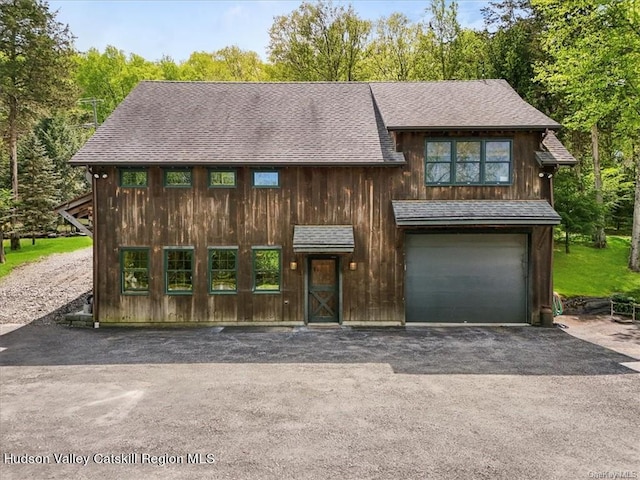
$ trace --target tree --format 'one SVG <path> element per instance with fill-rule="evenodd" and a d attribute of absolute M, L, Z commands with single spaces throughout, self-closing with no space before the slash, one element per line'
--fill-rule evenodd
<path fill-rule="evenodd" d="M 36 233 L 48 230 L 55 224 L 56 216 L 52 209 L 58 202 L 58 187 L 60 180 L 55 169 L 53 161 L 47 156 L 45 149 L 36 136 L 32 134 L 21 143 L 20 153 L 21 161 L 20 181 L 23 186 L 24 191 L 20 199 L 19 208 L 23 229 L 31 234 L 32 244 L 35 244 Z"/>
<path fill-rule="evenodd" d="M 484 20 L 486 33 L 490 36 L 487 48 L 489 76 L 503 78 L 524 98 L 533 105 L 550 113 L 558 103 L 549 100 L 549 96 L 540 84 L 534 81 L 535 76 L 534 65 L 544 59 L 539 40 L 539 33 L 542 27 L 540 19 L 531 8 L 530 0 L 504 0 L 497 2 L 489 2 L 488 6 L 481 9 Z"/>
<path fill-rule="evenodd" d="M 372 24 L 358 17 L 351 6 L 345 7 L 341 5 L 335 8 L 331 2 L 320 1 L 314 4 L 305 2 L 289 15 L 276 17 L 270 30 L 269 57 L 272 63 L 281 65 L 276 71 L 281 75 L 283 80 L 312 81 L 357 81 L 366 43 Z"/>
<path fill-rule="evenodd" d="M 73 167 L 68 163 L 72 156 L 77 152 L 90 136 L 90 131 L 77 126 L 81 123 L 76 112 L 66 113 L 42 119 L 36 126 L 34 132 L 38 140 L 45 150 L 47 157 L 52 160 L 56 173 L 60 179 L 58 187 L 58 202 L 67 201 L 90 190 L 90 185 L 86 178 L 86 173 L 84 169 Z"/>
<path fill-rule="evenodd" d="M 582 182 L 583 179 L 579 178 L 579 172 L 564 170 L 560 170 L 554 178 L 554 207 L 561 216 L 561 222 L 565 235 L 565 252 L 570 254 L 570 234 L 577 233 L 588 235 L 592 234 L 594 222 L 597 218 L 599 213 L 593 192 L 588 189 Z"/>
<path fill-rule="evenodd" d="M 432 17 L 428 24 L 428 30 L 435 45 L 435 57 L 437 66 L 440 72 L 440 79 L 446 80 L 450 79 L 454 79 L 460 61 L 460 57 L 458 47 L 459 36 L 461 32 L 461 28 L 457 18 L 457 2 L 451 2 L 447 8 L 445 0 L 432 0 L 427 11 Z"/>
<path fill-rule="evenodd" d="M 592 139 L 592 157 L 594 161 L 595 198 L 603 204 L 600 159 L 600 127 L 615 118 L 613 129 L 637 139 L 640 128 L 640 48 L 640 15 L 634 0 L 567 0 L 560 2 L 553 0 L 532 0 L 533 7 L 543 20 L 542 45 L 549 59 L 537 65 L 537 79 L 544 83 L 553 93 L 560 94 L 572 113 L 566 117 L 565 122 L 568 126 L 585 132 L 590 131 Z M 595 238 L 595 246 L 606 246 L 603 216 L 599 220 L 599 230 Z M 634 249 L 632 241 L 631 269 L 639 268 L 637 254 L 638 248 Z M 640 219 L 636 228 L 634 222 L 634 233 L 640 240 Z M 640 202 L 636 202 L 635 208 L 640 210 Z M 635 160 L 640 167 L 640 159 Z"/>
<path fill-rule="evenodd" d="M 406 81 L 416 78 L 415 65 L 420 32 L 420 28 L 416 25 L 412 25 L 405 15 L 398 13 L 393 13 L 388 17 L 379 19 L 375 25 L 374 36 L 367 48 L 366 58 L 368 78 L 374 80 L 383 80 Z"/>
<path fill-rule="evenodd" d="M 4 242 L 4 230 L 9 220 L 12 207 L 12 197 L 10 189 L 0 188 L 0 264 L 5 263 L 6 259 L 5 257 Z"/>
<path fill-rule="evenodd" d="M 17 149 L 19 136 L 28 130 L 31 123 L 38 114 L 49 109 L 66 106 L 75 101 L 75 90 L 71 78 L 73 71 L 73 38 L 69 31 L 68 27 L 56 21 L 56 13 L 49 11 L 48 4 L 39 0 L 5 0 L 0 3 L 0 106 L 6 116 L 2 122 L 1 128 L 7 141 L 11 161 L 12 179 L 12 191 L 15 202 L 19 200 L 18 154 Z M 14 233 L 11 238 L 11 249 L 19 248 L 19 237 Z"/>

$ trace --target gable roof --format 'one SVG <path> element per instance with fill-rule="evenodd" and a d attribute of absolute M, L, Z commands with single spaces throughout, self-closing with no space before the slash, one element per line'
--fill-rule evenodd
<path fill-rule="evenodd" d="M 182 164 L 269 165 L 398 165 L 404 163 L 404 154 L 396 151 L 389 131 L 395 129 L 427 130 L 466 129 L 547 129 L 561 126 L 528 104 L 503 80 L 373 83 L 349 82 L 310 82 L 272 83 L 142 81 L 125 99 L 70 161 L 77 165 L 105 164 L 126 165 Z"/>
<path fill-rule="evenodd" d="M 457 129 L 461 130 L 478 129 L 488 130 L 495 129 L 560 129 L 559 124 L 523 100 L 505 80 L 492 79 L 488 80 L 420 82 L 389 82 L 371 83 L 371 88 L 388 130 L 434 130 Z"/>
<path fill-rule="evenodd" d="M 392 141 L 373 103 L 368 83 L 245 83 L 223 82 L 156 82 L 142 81 L 124 100 L 70 162 L 76 164 L 147 164 L 170 163 L 201 164 L 320 164 L 324 165 L 393 164 L 404 162 L 402 153 L 395 152 Z"/>

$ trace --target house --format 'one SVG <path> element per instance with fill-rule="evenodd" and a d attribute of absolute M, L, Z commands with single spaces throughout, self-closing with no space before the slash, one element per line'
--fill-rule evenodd
<path fill-rule="evenodd" d="M 576 163 L 553 133 L 561 126 L 522 100 L 504 80 L 399 83 L 251 83 L 141 82 L 70 161 L 88 167 L 93 176 L 94 237 L 94 320 L 104 324 L 133 325 L 296 325 L 329 321 L 346 325 L 400 325 L 411 322 L 540 324 L 545 308 L 552 304 L 552 229 L 561 219 L 553 209 L 552 178 L 558 166 Z"/>

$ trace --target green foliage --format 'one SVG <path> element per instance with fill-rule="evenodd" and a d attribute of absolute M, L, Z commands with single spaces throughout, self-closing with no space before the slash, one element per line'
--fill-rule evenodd
<path fill-rule="evenodd" d="M 75 237 L 46 238 L 40 239 L 36 245 L 32 245 L 30 240 L 21 240 L 21 249 L 17 251 L 7 251 L 6 260 L 6 264 L 0 264 L 0 278 L 6 276 L 15 268 L 25 264 L 34 262 L 54 253 L 62 253 L 69 252 L 88 247 L 92 245 L 92 241 L 89 237 L 79 236 Z M 3 244 L 6 248 L 9 244 L 8 240 Z"/>
<path fill-rule="evenodd" d="M 364 58 L 366 77 L 372 80 L 383 80 L 406 81 L 416 78 L 416 66 L 418 45 L 421 32 L 419 25 L 412 25 L 406 15 L 395 13 L 388 17 L 379 19 L 375 24 L 373 37 L 368 46 Z"/>
<path fill-rule="evenodd" d="M 575 171 L 569 170 L 560 170 L 554 178 L 554 185 L 555 199 L 554 206 L 556 210 L 562 218 L 561 223 L 567 235 L 571 233 L 578 233 L 586 235 L 593 233 L 594 225 L 599 215 L 599 208 L 595 201 L 595 197 L 591 186 L 586 185 L 582 183 L 582 179 L 578 178 Z"/>
<path fill-rule="evenodd" d="M 303 2 L 300 7 L 289 15 L 276 17 L 270 31 L 269 57 L 271 61 L 281 67 L 273 73 L 279 74 L 281 80 L 311 81 L 352 81 L 361 79 L 361 61 L 364 54 L 367 38 L 371 30 L 371 23 L 361 19 L 355 14 L 352 6 L 335 6 L 330 2 L 320 1 L 316 3 Z"/>
<path fill-rule="evenodd" d="M 59 114 L 52 117 L 42 119 L 35 128 L 35 134 L 45 150 L 46 154 L 53 162 L 55 172 L 60 178 L 59 183 L 58 202 L 66 201 L 76 197 L 90 190 L 90 185 L 86 178 L 84 169 L 70 166 L 68 162 L 86 141 L 91 133 L 87 130 L 77 126 L 81 122 L 75 114 Z"/>
<path fill-rule="evenodd" d="M 48 157 L 44 148 L 37 137 L 33 134 L 20 143 L 19 156 L 21 165 L 20 176 L 21 194 L 18 206 L 19 216 L 24 231 L 31 233 L 33 239 L 35 242 L 35 234 L 39 232 L 45 232 L 54 228 L 57 217 L 52 208 L 59 202 L 58 193 L 60 178 L 55 169 L 53 161 Z"/>
<path fill-rule="evenodd" d="M 571 254 L 564 253 L 561 248 L 557 247 L 554 252 L 554 289 L 565 297 L 582 296 L 607 297 L 617 292 L 636 297 L 640 297 L 640 273 L 627 270 L 627 263 L 630 241 L 629 237 L 609 236 L 607 249 L 598 249 L 585 245 L 573 245 Z"/>

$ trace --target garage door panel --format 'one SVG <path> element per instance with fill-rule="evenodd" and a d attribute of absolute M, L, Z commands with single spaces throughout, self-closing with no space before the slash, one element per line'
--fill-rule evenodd
<path fill-rule="evenodd" d="M 406 234 L 406 288 L 405 297 L 407 321 L 506 323 L 526 322 L 527 293 L 527 236 L 523 234 L 468 234 L 462 235 Z"/>

